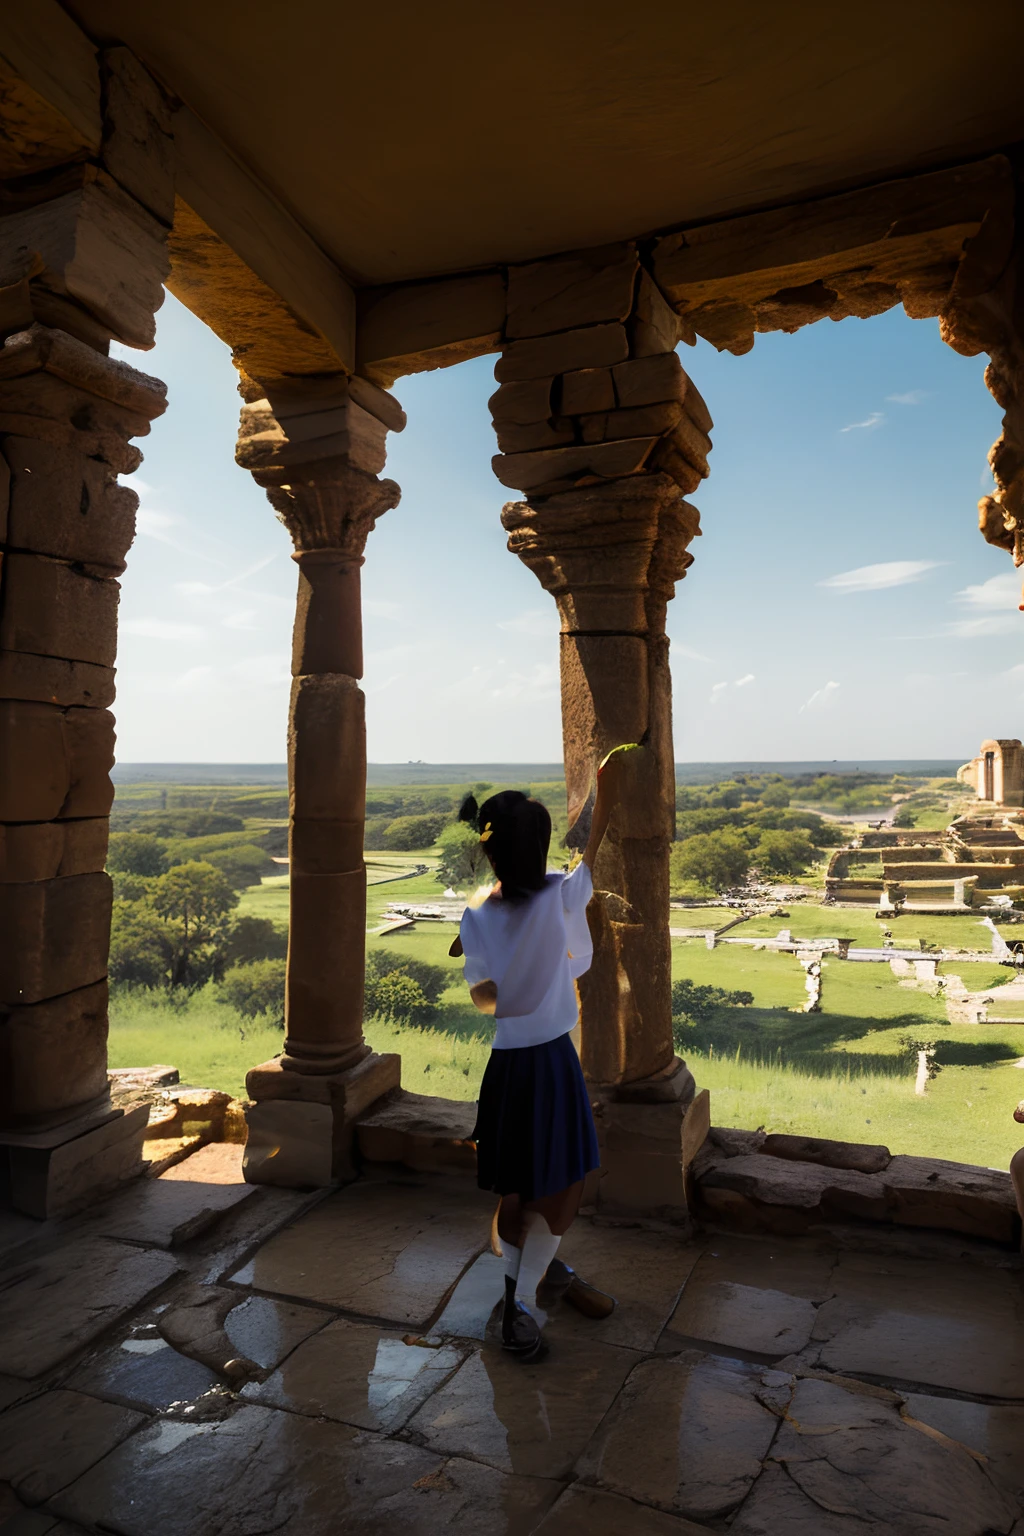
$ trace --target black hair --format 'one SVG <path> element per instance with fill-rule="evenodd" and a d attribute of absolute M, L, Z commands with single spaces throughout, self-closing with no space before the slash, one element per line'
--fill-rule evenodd
<path fill-rule="evenodd" d="M 459 818 L 475 827 L 481 836 L 483 847 L 500 882 L 503 899 L 523 900 L 543 887 L 547 871 L 547 859 L 551 833 L 551 816 L 543 804 L 514 789 L 491 796 L 480 807 L 472 795 L 467 796 L 460 809 Z"/>

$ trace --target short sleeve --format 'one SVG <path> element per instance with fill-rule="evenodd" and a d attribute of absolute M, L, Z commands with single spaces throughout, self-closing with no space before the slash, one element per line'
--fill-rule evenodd
<path fill-rule="evenodd" d="M 490 971 L 484 948 L 481 926 L 473 909 L 467 908 L 463 914 L 460 926 L 460 935 L 462 942 L 465 962 L 464 969 L 464 977 L 470 987 L 490 978 Z"/>
<path fill-rule="evenodd" d="M 579 914 L 584 912 L 593 894 L 593 883 L 591 871 L 587 865 L 581 861 L 576 867 L 563 881 L 561 889 L 563 909 L 567 914 Z"/>

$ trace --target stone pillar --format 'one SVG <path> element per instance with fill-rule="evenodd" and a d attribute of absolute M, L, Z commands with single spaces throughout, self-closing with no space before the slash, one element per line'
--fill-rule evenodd
<path fill-rule="evenodd" d="M 366 767 L 360 590 L 360 575 L 366 538 L 379 516 L 399 502 L 397 484 L 375 477 L 384 464 L 386 426 L 402 428 L 405 416 L 392 398 L 363 380 L 277 381 L 263 387 L 247 379 L 237 461 L 253 472 L 294 541 L 299 572 L 288 737 L 290 813 L 290 918 L 284 1053 L 247 1074 L 247 1089 L 253 1100 L 244 1168 L 249 1182 L 321 1187 L 350 1174 L 354 1121 L 372 1102 L 400 1084 L 400 1057 L 373 1055 L 363 1037 L 366 878 L 363 857 Z"/>
<path fill-rule="evenodd" d="M 582 1010 L 581 1059 L 599 1109 L 603 1174 L 597 1199 L 606 1209 L 645 1210 L 679 1218 L 685 1211 L 682 1127 L 695 1094 L 692 1076 L 673 1051 L 668 860 L 674 833 L 675 786 L 666 608 L 692 558 L 687 547 L 699 531 L 699 513 L 683 499 L 706 476 L 711 418 L 674 352 L 682 325 L 641 264 L 635 246 L 627 245 L 510 270 L 508 340 L 495 370 L 500 386 L 491 402 L 501 449 L 493 464 L 501 482 L 527 491 L 527 500 L 505 506 L 502 516 L 510 546 L 554 596 L 560 612 L 563 739 L 569 809 L 584 805 L 603 754 L 623 741 L 639 741 L 645 750 L 627 759 L 628 787 L 597 862 L 590 916 L 596 962 L 580 983 Z"/>
<path fill-rule="evenodd" d="M 113 702 L 118 582 L 135 529 L 136 495 L 116 482 L 143 458 L 129 440 L 145 434 L 166 405 L 164 385 L 107 355 L 111 337 L 140 348 L 152 346 L 167 267 L 165 245 L 173 207 L 168 110 L 157 87 L 125 49 L 114 49 L 101 60 L 106 80 L 103 144 L 92 155 L 4 182 L 5 217 L 0 218 L 0 266 L 8 278 L 0 293 L 0 815 L 0 1156 L 11 1205 L 37 1218 L 58 1214 L 141 1169 L 141 1149 L 147 1113 L 112 1110 L 106 1073 L 107 973 L 111 888 L 105 865 L 114 740 Z M 25 143 L 17 168 L 31 170 L 32 143 Z M 3 152 L 18 148 L 16 119 Z"/>

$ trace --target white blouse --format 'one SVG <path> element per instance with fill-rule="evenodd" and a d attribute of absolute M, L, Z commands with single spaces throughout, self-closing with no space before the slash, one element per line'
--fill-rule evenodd
<path fill-rule="evenodd" d="M 548 872 L 544 887 L 524 900 L 510 903 L 491 895 L 477 907 L 467 907 L 461 921 L 460 931 L 465 958 L 464 976 L 471 987 L 490 978 L 497 989 L 495 1050 L 542 1045 L 573 1029 L 577 1021 L 577 1000 L 573 981 L 589 969 L 594 951 L 585 912 L 593 891 L 591 872 L 582 862 L 569 875 Z"/>

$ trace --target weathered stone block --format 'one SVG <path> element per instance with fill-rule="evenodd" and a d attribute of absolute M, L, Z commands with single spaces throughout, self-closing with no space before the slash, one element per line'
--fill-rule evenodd
<path fill-rule="evenodd" d="M 635 438 L 651 434 L 661 436 L 673 429 L 683 416 L 683 407 L 677 402 L 663 402 L 650 406 L 620 409 L 583 418 L 582 433 L 585 442 L 596 442 L 625 438 Z"/>
<path fill-rule="evenodd" d="M 849 1169 L 868 1174 L 884 1171 L 893 1159 L 888 1147 L 875 1144 L 860 1144 L 813 1137 L 779 1134 L 765 1135 L 758 1150 L 762 1153 L 786 1160 L 817 1164 L 830 1167 Z"/>
<path fill-rule="evenodd" d="M 559 408 L 564 415 L 574 416 L 614 410 L 616 403 L 615 392 L 610 368 L 585 368 L 566 373 L 561 378 Z"/>
<path fill-rule="evenodd" d="M 24 1126 L 71 1118 L 76 1111 L 99 1097 L 106 1091 L 107 985 L 105 980 L 61 996 L 32 1004 L 0 1007 L 0 1123 L 7 1127 Z"/>
<path fill-rule="evenodd" d="M 535 380 L 502 384 L 489 399 L 488 404 L 495 425 L 528 425 L 548 419 L 552 413 L 551 404 L 552 378 L 540 378 Z"/>
<path fill-rule="evenodd" d="M 361 585 L 360 568 L 351 558 L 339 551 L 311 550 L 298 555 L 299 575 L 292 643 L 292 675 L 298 677 L 313 674 L 340 674 L 350 679 L 361 677 L 363 670 Z"/>
<path fill-rule="evenodd" d="M 127 192 L 169 228 L 174 219 L 174 151 L 170 107 L 160 88 L 133 53 L 124 46 L 107 49 L 102 56 L 105 79 L 103 162 L 110 173 Z"/>
<path fill-rule="evenodd" d="M 701 471 L 693 466 L 679 448 L 672 436 L 658 440 L 650 459 L 651 468 L 668 475 L 677 483 L 684 494 L 690 494 L 698 488 L 703 478 Z"/>
<path fill-rule="evenodd" d="M 143 1172 L 143 1141 L 149 1108 L 143 1104 L 95 1129 L 50 1148 L 9 1147 L 12 1206 L 23 1213 L 41 1220 L 71 1213 L 101 1193 Z"/>
<path fill-rule="evenodd" d="M 702 431 L 708 433 L 712 429 L 713 423 L 702 398 L 683 368 L 678 356 L 672 352 L 636 359 L 618 364 L 612 369 L 618 403 L 623 407 L 634 407 L 675 400 L 683 404 L 687 412 Z"/>
<path fill-rule="evenodd" d="M 541 422 L 528 425 L 497 425 L 496 432 L 498 446 L 502 453 L 514 453 L 562 446 L 573 443 L 575 439 L 573 424 L 564 417 L 555 422 Z"/>
<path fill-rule="evenodd" d="M 699 473 L 705 479 L 709 471 L 708 458 L 712 445 L 709 437 L 686 415 L 682 414 L 674 424 L 671 430 L 671 441 L 673 445 Z"/>
<path fill-rule="evenodd" d="M 119 590 L 116 581 L 88 576 L 59 561 L 31 554 L 9 553 L 4 562 L 4 603 L 0 626 L 0 648 L 112 667 L 116 652 L 116 627 Z"/>
<path fill-rule="evenodd" d="M 628 357 L 628 342 L 625 327 L 617 323 L 593 326 L 540 338 L 513 342 L 505 348 L 495 367 L 495 378 L 500 383 L 515 381 L 540 379 L 573 370 L 607 366 L 622 362 Z"/>
<path fill-rule="evenodd" d="M 0 760 L 3 764 L 3 774 L 0 780 L 0 820 L 7 822 L 49 821 L 59 816 L 66 798 L 70 778 L 64 712 L 54 706 L 32 702 L 7 700 L 0 703 Z"/>
<path fill-rule="evenodd" d="M 85 456 L 73 448 L 58 449 L 35 438 L 8 436 L 3 447 L 12 475 L 8 543 L 19 550 L 108 567 L 113 575 L 124 571 L 124 556 L 134 537 L 138 496 L 128 488 L 117 485 L 108 466 Z"/>
<path fill-rule="evenodd" d="M 607 743 L 638 742 L 647 728 L 649 712 L 647 650 L 645 640 L 632 634 L 585 635 L 564 634 L 561 638 L 561 679 L 566 755 L 588 757 L 596 763 L 608 749 Z"/>
<path fill-rule="evenodd" d="M 631 312 L 638 262 L 635 245 L 629 244 L 592 249 L 575 255 L 509 267 L 506 334 L 512 338 L 534 337 L 606 321 L 624 320 Z"/>
<path fill-rule="evenodd" d="M 0 699 L 20 699 L 50 703 L 67 707 L 78 705 L 101 709 L 108 707 L 113 701 L 115 690 L 114 668 L 15 651 L 0 651 Z"/>
<path fill-rule="evenodd" d="M 679 317 L 667 302 L 651 276 L 644 269 L 640 274 L 633 313 L 629 326 L 632 356 L 638 358 L 672 352 L 681 338 L 682 328 Z"/>
<path fill-rule="evenodd" d="M 452 1169 L 473 1172 L 476 1167 L 476 1152 L 471 1140 L 476 1118 L 476 1106 L 470 1102 L 448 1100 L 406 1092 L 400 1092 L 387 1098 L 357 1122 L 356 1139 L 361 1156 L 368 1161 L 395 1162 L 420 1171 L 440 1171 Z"/>
<path fill-rule="evenodd" d="M 295 678 L 292 689 L 288 744 L 292 816 L 305 820 L 360 821 L 365 813 L 365 700 L 354 678 L 338 674 L 315 674 Z"/>
<path fill-rule="evenodd" d="M 581 480 L 612 479 L 640 473 L 657 441 L 653 436 L 616 442 L 574 446 L 499 456 L 492 458 L 493 471 L 502 484 L 525 491 L 569 489 Z"/>
<path fill-rule="evenodd" d="M 297 1101 L 271 1100 L 251 1104 L 246 1112 L 248 1133 L 243 1160 L 244 1177 L 249 1183 L 274 1185 L 290 1188 L 324 1188 L 332 1183 L 333 1113 L 329 1105 Z"/>
<path fill-rule="evenodd" d="M 37 254 L 41 268 L 32 285 L 80 304 L 107 333 L 131 347 L 149 348 L 155 340 L 155 314 L 163 300 L 163 282 L 169 273 L 165 228 L 102 172 L 86 166 L 80 187 L 50 201 L 6 216 L 0 222 L 0 265 L 16 271 L 19 254 L 27 249 Z"/>
<path fill-rule="evenodd" d="M 93 818 L 108 816 L 115 790 L 109 776 L 114 762 L 114 717 L 109 711 L 83 708 L 73 708 L 66 711 L 64 718 L 70 776 L 68 792 L 60 814 L 62 818 Z"/>
<path fill-rule="evenodd" d="M 1020 1225 L 1010 1175 L 1002 1171 L 928 1158 L 895 1156 L 880 1176 L 892 1206 L 892 1219 L 906 1225 L 938 1228 L 969 1234 L 1003 1243 L 1019 1242 Z"/>
<path fill-rule="evenodd" d="M 25 884 L 0 886 L 0 931 L 6 939 L 0 950 L 0 1001 L 9 1006 L 32 1003 L 56 997 L 102 980 L 106 973 L 112 896 L 111 878 L 104 873 L 93 873 Z"/>
<path fill-rule="evenodd" d="M 77 821 L 51 821 L 22 824 L 0 824 L 0 883 L 29 882 L 104 870 L 108 839 L 108 820 L 104 817 Z"/>

